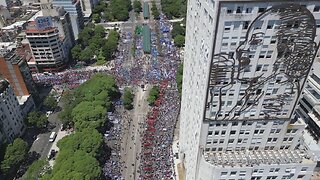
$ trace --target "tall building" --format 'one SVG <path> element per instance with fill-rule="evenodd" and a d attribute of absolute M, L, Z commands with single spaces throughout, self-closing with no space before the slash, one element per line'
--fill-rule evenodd
<path fill-rule="evenodd" d="M 250 179 L 255 180 L 278 179 L 310 179 L 316 163 L 312 154 L 305 150 L 301 143 L 302 132 L 306 125 L 300 118 L 293 119 L 294 112 L 314 60 L 318 50 L 320 28 L 320 2 L 315 0 L 295 1 L 276 0 L 269 2 L 263 2 L 259 0 L 240 0 L 236 1 L 228 0 L 196 0 L 188 2 L 187 24 L 183 82 L 179 144 L 180 159 L 183 167 L 180 174 L 187 180 L 200 179 L 206 180 L 229 179 Z"/>
<path fill-rule="evenodd" d="M 320 163 L 320 70 L 319 72 L 320 66 L 320 62 L 316 61 L 314 64 L 312 73 L 310 75 L 307 80 L 305 89 L 301 99 L 300 99 L 298 107 L 296 111 L 296 118 L 302 118 L 307 125 L 307 127 L 303 135 L 304 141 L 306 146 L 314 155 L 319 167 Z"/>
<path fill-rule="evenodd" d="M 99 1 L 93 0 L 81 0 L 81 4 L 82 10 L 84 14 L 84 19 L 89 19 L 91 17 L 92 13 L 92 11 L 94 7 L 98 2 Z"/>
<path fill-rule="evenodd" d="M 77 41 L 78 38 L 78 35 L 80 32 L 84 27 L 84 18 L 83 13 L 81 8 L 81 4 L 80 0 L 53 0 L 52 2 L 53 6 L 58 7 L 62 7 L 68 12 L 69 12 L 71 23 L 74 35 L 74 37 Z"/>
<path fill-rule="evenodd" d="M 17 98 L 24 116 L 24 118 L 27 114 L 29 112 L 35 108 L 33 97 L 38 95 L 35 84 L 32 78 L 29 67 L 28 67 L 27 63 L 23 58 L 18 55 L 20 53 L 16 50 L 13 50 L 4 55 L 5 56 L 0 55 L 0 76 L 1 76 L 7 80 L 11 85 Z M 33 96 L 30 95 L 32 94 Z"/>
<path fill-rule="evenodd" d="M 11 142 L 15 139 L 13 138 L 20 136 L 24 133 L 26 126 L 25 127 L 23 116 L 17 99 L 14 93 L 14 91 L 11 87 L 8 81 L 1 79 L 0 82 L 0 144 L 4 143 L 5 142 Z"/>
<path fill-rule="evenodd" d="M 62 23 L 62 27 L 56 25 L 55 21 L 55 17 L 47 16 L 43 16 L 43 12 L 39 11 L 34 17 L 30 19 L 28 25 L 26 29 L 26 37 L 29 41 L 32 52 L 32 55 L 38 69 L 38 71 L 58 71 L 64 68 L 69 59 L 69 54 L 71 46 L 70 44 L 71 42 L 70 33 L 67 33 L 63 30 L 68 30 L 66 23 L 61 22 Z M 63 29 L 59 31 L 59 27 Z"/>

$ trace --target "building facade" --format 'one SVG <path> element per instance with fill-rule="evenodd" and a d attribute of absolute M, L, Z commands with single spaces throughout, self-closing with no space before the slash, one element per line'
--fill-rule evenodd
<path fill-rule="evenodd" d="M 226 0 L 198 0 L 188 2 L 186 41 L 184 61 L 184 68 L 179 145 L 180 151 L 180 158 L 184 168 L 183 175 L 186 179 L 201 179 L 205 180 L 228 179 L 310 179 L 314 168 L 316 164 L 312 155 L 301 146 L 302 133 L 306 125 L 301 119 L 292 117 L 296 107 L 318 50 L 320 28 L 320 1 L 293 1 L 289 4 L 285 1 L 277 0 L 270 2 L 263 2 L 256 0 L 240 0 L 236 1 Z"/>
<path fill-rule="evenodd" d="M 77 41 L 78 38 L 78 35 L 80 32 L 84 27 L 84 17 L 82 9 L 80 0 L 53 0 L 52 2 L 53 6 L 58 7 L 62 7 L 69 13 L 72 27 L 74 35 L 74 37 Z"/>
<path fill-rule="evenodd" d="M 54 16 L 44 16 L 42 11 L 39 11 L 34 17 L 30 19 L 26 31 L 26 37 L 29 42 L 32 53 L 33 59 L 36 65 L 38 71 L 58 71 L 62 70 L 65 66 L 69 59 L 70 50 L 73 43 L 70 30 L 67 21 L 62 21 Z"/>
<path fill-rule="evenodd" d="M 26 127 L 24 123 L 23 115 L 16 97 L 13 90 L 8 81 L 1 79 L 3 80 L 0 80 L 0 130 L 0 144 L 7 142 L 9 143 L 13 141 L 15 137 L 21 136 L 24 132 Z"/>

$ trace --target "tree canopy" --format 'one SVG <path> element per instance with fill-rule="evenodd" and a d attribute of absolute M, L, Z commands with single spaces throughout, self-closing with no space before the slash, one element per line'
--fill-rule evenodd
<path fill-rule="evenodd" d="M 133 102 L 134 96 L 131 89 L 127 88 L 125 88 L 124 91 L 123 97 L 123 101 L 124 107 L 128 110 L 134 109 L 133 108 Z"/>
<path fill-rule="evenodd" d="M 78 37 L 79 44 L 73 47 L 71 51 L 73 59 L 74 59 L 87 62 L 93 59 L 95 55 L 97 56 L 99 63 L 99 64 L 103 64 L 107 60 L 111 60 L 113 54 L 117 49 L 118 44 L 119 36 L 118 32 L 113 30 L 110 31 L 107 40 L 105 37 L 106 33 L 104 27 L 100 25 L 93 26 L 89 25 L 87 25 L 79 34 L 79 39 Z"/>
<path fill-rule="evenodd" d="M 181 35 L 177 35 L 174 39 L 174 42 L 177 47 L 183 47 L 185 43 L 185 37 Z"/>
<path fill-rule="evenodd" d="M 148 99 L 147 100 L 149 104 L 150 105 L 152 105 L 153 106 L 159 95 L 159 87 L 157 86 L 153 86 L 149 93 Z"/>
<path fill-rule="evenodd" d="M 159 19 L 159 16 L 160 14 L 157 8 L 155 1 L 152 1 L 152 7 L 151 8 L 152 14 L 154 17 L 154 19 Z"/>
<path fill-rule="evenodd" d="M 40 179 L 45 180 L 54 180 L 69 179 L 80 180 L 95 179 L 99 179 L 99 178 L 101 174 L 101 167 L 99 166 L 99 162 L 92 156 L 85 152 L 80 150 L 78 150 L 74 152 L 67 149 L 61 149 L 56 159 L 56 161 L 52 171 L 45 175 Z"/>
<path fill-rule="evenodd" d="M 60 116 L 63 122 L 74 124 L 77 130 L 81 130 L 88 126 L 92 128 L 97 128 L 105 124 L 107 119 L 106 115 L 106 111 L 112 111 L 113 107 L 112 101 L 119 98 L 119 92 L 114 80 L 112 76 L 107 75 L 103 74 L 97 74 L 91 78 L 91 79 L 84 83 L 76 89 L 67 93 L 63 96 L 62 101 L 64 102 L 65 106 Z"/>
<path fill-rule="evenodd" d="M 177 87 L 180 94 L 181 96 L 182 90 L 183 76 L 183 64 L 180 64 L 178 68 L 177 74 L 176 77 Z"/>
<path fill-rule="evenodd" d="M 130 0 L 111 0 L 109 5 L 104 12 L 104 17 L 105 17 L 107 21 L 125 21 L 129 19 L 129 13 L 131 10 L 132 9 L 131 2 Z"/>
<path fill-rule="evenodd" d="M 43 103 L 45 107 L 46 107 L 52 110 L 56 109 L 58 106 L 58 104 L 55 98 L 51 93 L 50 95 L 48 95 L 45 99 Z"/>
<path fill-rule="evenodd" d="M 20 138 L 16 138 L 12 143 L 8 145 L 5 151 L 5 155 L 3 160 L 1 163 L 1 171 L 5 174 L 7 174 L 10 170 L 17 169 L 22 162 L 27 158 L 28 147 L 27 143 Z"/>
<path fill-rule="evenodd" d="M 48 122 L 48 118 L 46 117 L 47 116 L 38 111 L 33 111 L 29 113 L 28 114 L 26 119 L 27 123 L 27 124 L 35 126 L 38 128 L 42 128 L 46 126 Z"/>
<path fill-rule="evenodd" d="M 181 18 L 186 16 L 187 8 L 187 0 L 161 0 L 161 5 L 163 13 L 170 19 L 174 18 Z"/>
<path fill-rule="evenodd" d="M 133 3 L 133 8 L 136 13 L 138 13 L 142 12 L 142 5 L 140 1 L 141 0 L 135 0 Z"/>
<path fill-rule="evenodd" d="M 24 180 L 34 180 L 39 179 L 42 175 L 43 174 L 48 170 L 49 166 L 49 165 L 48 161 L 43 159 L 39 159 L 39 160 L 34 161 L 28 168 L 25 174 Z"/>
<path fill-rule="evenodd" d="M 112 76 L 101 74 L 97 74 L 76 89 L 68 92 L 62 97 L 62 100 L 66 106 L 62 112 L 61 118 L 72 119 L 68 121 L 75 125 L 76 132 L 58 141 L 57 146 L 59 147 L 60 151 L 57 156 L 53 170 L 44 175 L 41 179 L 46 180 L 75 179 L 99 179 L 102 173 L 102 170 L 99 164 L 98 158 L 101 164 L 106 152 L 101 151 L 105 146 L 102 134 L 97 130 L 104 126 L 107 120 L 106 112 L 113 108 L 112 101 L 118 99 L 120 94 Z"/>

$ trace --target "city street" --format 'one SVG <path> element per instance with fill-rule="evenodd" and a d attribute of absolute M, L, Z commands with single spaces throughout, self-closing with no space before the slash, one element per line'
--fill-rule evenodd
<path fill-rule="evenodd" d="M 128 167 L 123 169 L 125 179 L 136 179 L 139 175 L 137 171 L 139 166 L 139 162 L 140 162 L 138 158 L 141 151 L 141 147 L 140 134 L 142 132 L 142 128 L 139 124 L 143 123 L 148 111 L 148 105 L 147 101 L 148 93 L 150 89 L 150 87 L 146 87 L 147 90 L 143 92 L 142 88 L 138 88 L 136 94 L 135 93 L 134 108 L 132 114 L 132 121 L 128 123 L 128 128 L 124 135 L 121 148 L 122 149 L 121 154 L 125 156 L 122 157 L 125 162 L 125 167 Z"/>
<path fill-rule="evenodd" d="M 52 131 L 57 133 L 59 131 L 61 124 L 58 120 L 58 112 L 53 112 L 48 118 L 50 125 L 47 126 L 53 126 L 55 127 L 48 132 L 41 134 L 38 135 L 36 139 L 33 143 L 30 149 L 30 152 L 34 151 L 40 154 L 41 156 L 41 158 L 47 158 L 47 156 L 51 148 L 52 144 L 52 143 L 49 142 L 49 137 Z"/>

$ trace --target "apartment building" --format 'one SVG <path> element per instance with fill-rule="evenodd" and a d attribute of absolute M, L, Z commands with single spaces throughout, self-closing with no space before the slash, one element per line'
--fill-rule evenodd
<path fill-rule="evenodd" d="M 205 180 L 248 179 L 256 180 L 277 179 L 310 179 L 316 163 L 314 156 L 302 146 L 301 138 L 306 125 L 301 118 L 292 118 L 306 83 L 308 75 L 316 70 L 311 68 L 318 52 L 320 25 L 320 2 L 309 0 L 303 2 L 278 0 L 267 2 L 256 0 L 196 0 L 188 2 L 188 8 L 186 30 L 186 43 L 184 59 L 184 70 L 179 142 L 180 159 L 183 168 L 181 176 L 188 180 L 199 179 Z"/>
<path fill-rule="evenodd" d="M 8 81 L 1 79 L 0 82 L 0 144 L 4 143 L 5 142 L 11 142 L 13 141 L 15 137 L 21 136 L 24 132 L 26 127 L 24 123 L 23 115 L 13 89 L 10 85 Z"/>
<path fill-rule="evenodd" d="M 58 7 L 62 7 L 69 13 L 72 27 L 74 35 L 74 37 L 77 41 L 78 38 L 78 35 L 80 32 L 84 27 L 84 15 L 81 7 L 81 3 L 80 0 L 53 0 L 52 2 L 53 6 Z"/>

